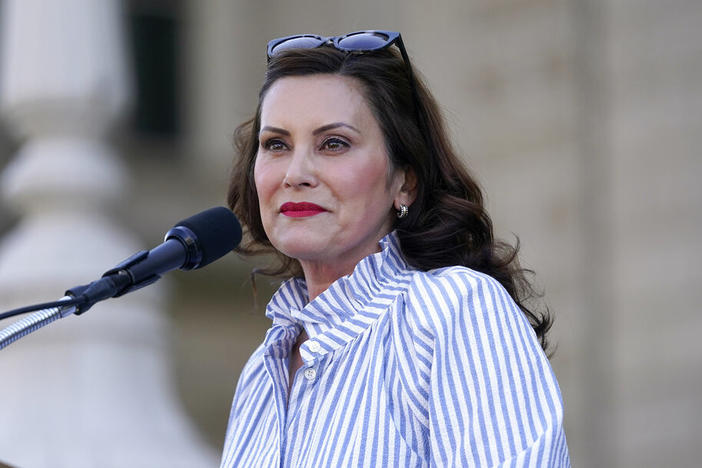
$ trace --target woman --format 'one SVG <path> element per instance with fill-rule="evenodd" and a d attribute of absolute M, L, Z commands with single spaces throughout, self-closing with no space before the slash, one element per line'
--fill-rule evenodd
<path fill-rule="evenodd" d="M 530 288 L 516 262 L 516 250 L 495 241 L 479 189 L 450 147 L 435 101 L 412 69 L 398 32 L 367 31 L 334 38 L 306 35 L 277 39 L 268 44 L 269 63 L 255 118 L 236 129 L 239 156 L 231 180 L 228 203 L 248 229 L 249 242 L 240 249 L 245 254 L 273 252 L 281 262 L 267 272 L 288 277 L 266 307 L 273 325 L 243 370 L 234 396 L 221 466 L 569 466 L 568 453 L 562 425 L 562 406 L 558 386 L 544 352 L 550 319 L 527 308 Z"/>

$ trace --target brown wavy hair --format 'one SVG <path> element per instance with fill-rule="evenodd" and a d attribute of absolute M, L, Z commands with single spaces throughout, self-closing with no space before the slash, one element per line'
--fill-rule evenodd
<path fill-rule="evenodd" d="M 494 238 L 492 222 L 485 208 L 481 189 L 462 163 L 450 143 L 438 105 L 415 69 L 410 75 L 402 58 L 391 49 L 363 54 L 349 54 L 330 47 L 322 47 L 314 49 L 289 49 L 270 59 L 261 91 L 255 116 L 237 127 L 234 137 L 237 154 L 231 176 L 227 199 L 230 207 L 243 223 L 247 234 L 238 251 L 245 255 L 269 253 L 278 258 L 276 264 L 260 272 L 276 276 L 302 276 L 302 270 L 297 260 L 283 255 L 272 246 L 263 228 L 254 179 L 254 165 L 259 144 L 261 104 L 272 84 L 282 77 L 318 74 L 334 74 L 358 80 L 367 101 L 384 134 L 388 155 L 393 166 L 413 170 L 417 177 L 416 198 L 407 216 L 396 220 L 394 227 L 398 235 L 402 252 L 410 265 L 424 271 L 447 266 L 462 265 L 491 276 L 501 283 L 529 320 L 543 348 L 547 349 L 546 335 L 553 320 L 547 308 L 539 311 L 534 308 L 534 299 L 540 297 L 526 277 L 532 271 L 521 268 L 518 261 L 518 239 L 515 247 Z"/>

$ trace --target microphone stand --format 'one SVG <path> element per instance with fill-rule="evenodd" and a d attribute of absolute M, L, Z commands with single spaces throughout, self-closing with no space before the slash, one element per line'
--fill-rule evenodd
<path fill-rule="evenodd" d="M 149 252 L 145 251 L 136 254 L 108 272 L 101 278 L 86 285 L 80 285 L 66 291 L 66 295 L 60 301 L 79 299 L 70 305 L 60 305 L 43 309 L 33 313 L 0 331 L 0 350 L 17 340 L 59 319 L 73 314 L 80 315 L 84 313 L 96 303 L 111 297 L 116 297 L 154 282 L 160 279 L 160 275 L 152 275 L 134 285 L 130 272 L 122 269 L 124 265 L 133 265 L 147 257 Z"/>
<path fill-rule="evenodd" d="M 4 348 L 15 341 L 59 319 L 71 315 L 77 310 L 78 304 L 68 306 L 60 306 L 41 310 L 34 312 L 0 331 L 0 349 Z M 72 296 L 65 296 L 61 299 L 72 299 Z"/>

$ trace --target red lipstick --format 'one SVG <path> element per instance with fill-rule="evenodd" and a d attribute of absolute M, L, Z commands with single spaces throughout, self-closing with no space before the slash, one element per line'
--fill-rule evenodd
<path fill-rule="evenodd" d="M 308 217 L 316 215 L 326 211 L 325 209 L 315 204 L 307 202 L 293 203 L 295 202 L 287 202 L 280 206 L 280 210 L 281 214 L 291 217 Z"/>

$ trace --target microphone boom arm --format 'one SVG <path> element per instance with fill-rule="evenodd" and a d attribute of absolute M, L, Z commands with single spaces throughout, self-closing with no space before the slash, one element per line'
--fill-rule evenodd
<path fill-rule="evenodd" d="M 0 331 L 0 349 L 4 348 L 15 341 L 59 319 L 73 314 L 77 308 L 75 304 L 70 306 L 62 306 L 49 308 L 34 312 Z M 71 299 L 69 295 L 62 299 Z"/>

